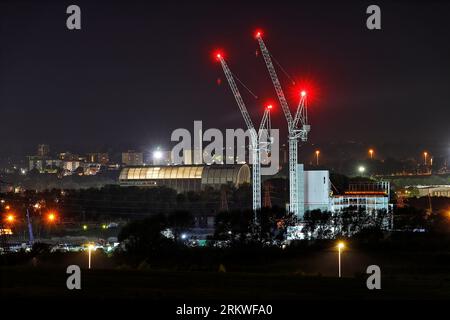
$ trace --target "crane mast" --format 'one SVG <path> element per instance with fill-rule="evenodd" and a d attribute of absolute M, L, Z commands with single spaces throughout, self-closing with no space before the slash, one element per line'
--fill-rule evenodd
<path fill-rule="evenodd" d="M 300 101 L 296 111 L 295 117 L 293 118 L 288 104 L 273 64 L 271 58 L 270 54 L 262 38 L 261 32 L 257 32 L 256 37 L 268 71 L 285 116 L 288 126 L 289 163 L 289 200 L 290 212 L 294 213 L 299 218 L 303 219 L 304 209 L 303 199 L 299 199 L 298 162 L 298 140 L 307 141 L 308 134 L 310 130 L 307 117 L 306 92 L 302 91 Z M 297 128 L 299 123 L 301 124 L 301 128 Z"/>
<path fill-rule="evenodd" d="M 270 141 L 270 132 L 271 128 L 270 113 L 271 106 L 264 111 L 263 117 L 258 132 L 256 130 L 251 119 L 235 81 L 232 73 L 222 55 L 217 54 L 217 58 L 220 62 L 228 82 L 248 129 L 250 133 L 250 145 L 252 168 L 252 208 L 254 212 L 254 222 L 257 223 L 257 210 L 261 210 L 261 149 L 266 150 L 270 147 L 270 143 L 263 140 L 262 133 L 267 129 L 269 141 Z"/>
<path fill-rule="evenodd" d="M 279 101 L 286 119 L 288 123 L 288 129 L 291 129 L 293 123 L 293 119 L 290 110 L 289 106 L 286 99 L 276 72 L 270 57 L 270 53 L 264 43 L 260 31 L 256 35 L 260 48 L 270 76 L 276 92 Z"/>

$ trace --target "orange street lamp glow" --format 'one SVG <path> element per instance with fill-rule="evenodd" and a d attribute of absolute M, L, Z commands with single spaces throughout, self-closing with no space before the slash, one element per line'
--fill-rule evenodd
<path fill-rule="evenodd" d="M 373 149 L 369 149 L 370 158 L 373 159 L 374 150 Z"/>
<path fill-rule="evenodd" d="M 48 221 L 50 222 L 54 222 L 56 218 L 56 215 L 53 213 L 49 213 L 47 217 Z"/>
<path fill-rule="evenodd" d="M 428 152 L 424 152 L 423 154 L 424 158 L 424 165 L 427 165 L 427 162 Z"/>
<path fill-rule="evenodd" d="M 6 218 L 6 221 L 9 223 L 13 223 L 15 219 L 14 215 L 10 214 L 8 214 Z"/>
<path fill-rule="evenodd" d="M 318 150 L 315 151 L 316 159 L 316 164 L 318 167 L 319 163 L 319 159 L 320 151 Z"/>
<path fill-rule="evenodd" d="M 10 210 L 10 206 L 8 205 L 6 205 L 5 208 L 6 210 Z"/>

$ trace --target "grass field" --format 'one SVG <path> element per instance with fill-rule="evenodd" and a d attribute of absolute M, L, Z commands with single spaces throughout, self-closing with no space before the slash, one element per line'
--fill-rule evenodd
<path fill-rule="evenodd" d="M 243 299 L 262 300 L 285 299 L 291 300 L 304 299 L 324 300 L 347 299 L 448 299 L 450 295 L 450 278 L 434 276 L 391 278 L 382 278 L 382 290 L 367 290 L 365 277 L 349 277 L 343 278 L 315 276 L 306 276 L 291 274 L 278 274 L 230 272 L 226 273 L 212 272 L 142 271 L 138 270 L 82 270 L 82 290 L 67 290 L 66 285 L 66 274 L 64 268 L 12 268 L 2 267 L 1 271 L 2 285 L 1 294 L 2 298 L 43 298 L 62 299 L 67 298 L 100 300 L 105 299 L 151 299 L 218 300 Z"/>

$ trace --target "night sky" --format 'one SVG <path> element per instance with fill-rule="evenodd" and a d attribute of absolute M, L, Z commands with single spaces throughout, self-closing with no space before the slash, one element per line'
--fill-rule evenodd
<path fill-rule="evenodd" d="M 311 143 L 354 140 L 374 144 L 390 141 L 401 144 L 412 142 L 427 144 L 450 141 L 450 40 L 449 3 L 426 1 L 414 4 L 402 0 L 393 3 L 357 1 L 348 2 L 294 1 L 162 1 L 83 1 L 0 1 L 0 78 L 1 152 L 33 153 L 37 143 L 49 143 L 52 149 L 80 151 L 109 148 L 150 148 L 157 144 L 166 145 L 174 128 L 192 129 L 194 120 L 203 120 L 205 127 L 229 128 L 244 127 L 243 121 L 219 65 L 212 56 L 215 49 L 222 48 L 231 69 L 260 98 L 256 99 L 240 88 L 255 123 L 259 123 L 263 104 L 277 100 L 262 58 L 256 55 L 257 43 L 253 36 L 255 28 L 262 28 L 267 46 L 276 59 L 300 83 L 306 83 L 313 88 L 310 104 Z M 374 3 L 380 5 L 382 12 L 382 31 L 369 31 L 366 27 L 366 7 Z M 80 5 L 82 12 L 82 31 L 69 31 L 66 27 L 66 7 L 71 4 Z M 288 78 L 277 70 L 292 107 L 296 106 L 297 98 Z M 286 123 L 276 103 L 272 126 L 285 129 Z"/>

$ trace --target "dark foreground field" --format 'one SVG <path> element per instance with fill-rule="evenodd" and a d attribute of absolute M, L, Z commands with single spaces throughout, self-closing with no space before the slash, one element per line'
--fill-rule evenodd
<path fill-rule="evenodd" d="M 11 268 L 3 267 L 1 271 L 1 298 L 16 299 L 24 298 L 77 299 L 140 299 L 161 300 L 172 299 L 188 301 L 195 300 L 256 300 L 260 301 L 310 299 L 316 300 L 367 299 L 448 299 L 450 295 L 450 278 L 430 275 L 418 277 L 382 278 L 382 290 L 367 290 L 365 276 L 342 278 L 288 274 L 281 274 L 197 272 L 118 270 L 82 270 L 82 290 L 70 290 L 66 289 L 66 276 L 65 269 L 41 268 Z"/>
<path fill-rule="evenodd" d="M 168 250 L 161 250 L 149 256 L 140 257 L 126 253 L 109 254 L 99 251 L 92 252 L 92 269 L 88 269 L 88 252 L 54 253 L 37 251 L 0 256 L 0 299 L 31 300 L 39 299 L 86 300 L 104 301 L 115 299 L 132 301 L 136 300 L 159 301 L 247 301 L 258 302 L 314 300 L 377 300 L 408 300 L 412 299 L 429 300 L 450 299 L 450 252 L 447 238 L 441 237 L 431 240 L 421 235 L 417 238 L 409 237 L 405 240 L 385 241 L 368 244 L 348 241 L 342 256 L 342 278 L 338 278 L 338 255 L 333 241 L 292 246 L 284 250 L 276 248 L 236 247 L 224 249 L 175 247 Z M 81 290 L 68 290 L 66 286 L 67 275 L 66 268 L 70 265 L 78 265 L 81 269 Z M 366 283 L 369 276 L 366 272 L 367 266 L 377 265 L 381 271 L 381 290 L 368 290 Z"/>

